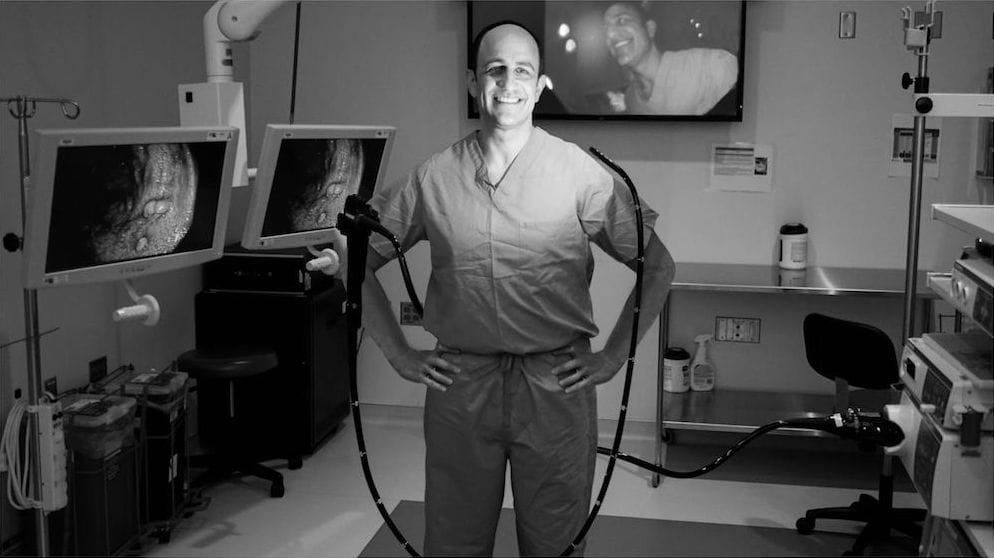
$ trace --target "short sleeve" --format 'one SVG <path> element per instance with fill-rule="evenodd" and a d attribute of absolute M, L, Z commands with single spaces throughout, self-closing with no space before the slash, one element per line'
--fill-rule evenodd
<path fill-rule="evenodd" d="M 423 206 L 421 202 L 421 187 L 424 177 L 424 168 L 422 167 L 410 173 L 406 180 L 395 183 L 377 192 L 370 201 L 370 206 L 378 212 L 380 223 L 396 236 L 404 253 L 418 242 L 425 239 L 425 230 Z M 370 236 L 370 247 L 386 260 L 394 259 L 397 255 L 391 242 L 381 235 L 375 233 Z"/>
<path fill-rule="evenodd" d="M 579 209 L 581 225 L 588 238 L 613 258 L 624 263 L 630 262 L 637 257 L 637 241 L 635 205 L 630 188 L 619 178 L 614 178 L 612 174 L 587 156 L 591 169 L 586 175 L 592 177 L 585 189 L 580 192 Z M 658 214 L 639 197 L 639 203 L 642 213 L 644 242 L 648 241 L 654 229 Z"/>

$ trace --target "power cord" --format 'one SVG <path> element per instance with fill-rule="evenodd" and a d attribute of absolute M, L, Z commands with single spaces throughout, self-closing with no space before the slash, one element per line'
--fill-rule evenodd
<path fill-rule="evenodd" d="M 31 483 L 30 452 L 21 452 L 22 447 L 26 448 L 30 447 L 29 428 L 22 426 L 27 408 L 26 404 L 21 401 L 16 401 L 8 414 L 3 431 L 1 457 L 8 473 L 6 492 L 11 506 L 18 510 L 41 508 L 41 501 L 31 497 Z"/>

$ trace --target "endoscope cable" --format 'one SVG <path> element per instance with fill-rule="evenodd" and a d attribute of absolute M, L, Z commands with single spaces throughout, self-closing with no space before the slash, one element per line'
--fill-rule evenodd
<path fill-rule="evenodd" d="M 584 524 L 571 543 L 562 551 L 561 556 L 569 556 L 582 542 L 597 516 L 602 505 L 612 478 L 623 435 L 634 369 L 634 359 L 638 343 L 638 332 L 644 273 L 645 252 L 644 245 L 643 215 L 639 196 L 632 180 L 622 168 L 594 147 L 588 149 L 599 159 L 621 177 L 630 191 L 634 206 L 636 221 L 636 277 L 634 291 L 632 325 L 624 384 L 617 426 L 612 446 L 609 451 L 598 446 L 598 453 L 608 452 L 609 459 L 598 495 Z"/>

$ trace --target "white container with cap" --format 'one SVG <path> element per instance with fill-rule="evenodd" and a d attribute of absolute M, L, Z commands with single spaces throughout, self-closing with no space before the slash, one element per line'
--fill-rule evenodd
<path fill-rule="evenodd" d="M 690 356 L 687 351 L 679 347 L 668 347 L 664 353 L 663 367 L 664 371 L 663 378 L 663 390 L 667 392 L 676 393 L 687 392 L 690 388 Z"/>
<path fill-rule="evenodd" d="M 806 268 L 807 262 L 807 252 L 808 230 L 802 223 L 787 223 L 780 228 L 780 237 L 779 235 L 780 248 L 779 267 L 786 269 L 802 269 Z"/>

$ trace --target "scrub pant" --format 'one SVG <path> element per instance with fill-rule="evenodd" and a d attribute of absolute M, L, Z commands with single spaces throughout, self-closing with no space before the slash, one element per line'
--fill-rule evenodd
<path fill-rule="evenodd" d="M 526 355 L 482 355 L 463 353 L 440 346 L 435 351 L 462 369 L 446 392 L 428 389 L 424 422 L 426 446 L 426 512 L 425 553 L 429 556 L 491 556 L 504 493 L 506 462 L 510 462 L 519 551 L 522 556 L 559 556 L 578 533 L 589 513 L 597 448 L 596 389 L 592 386 L 567 395 L 549 372 L 554 366 L 570 359 L 568 355 L 556 356 L 552 352 Z M 573 555 L 582 556 L 585 544 L 578 546 Z M 589 340 L 574 343 L 589 350 Z"/>

